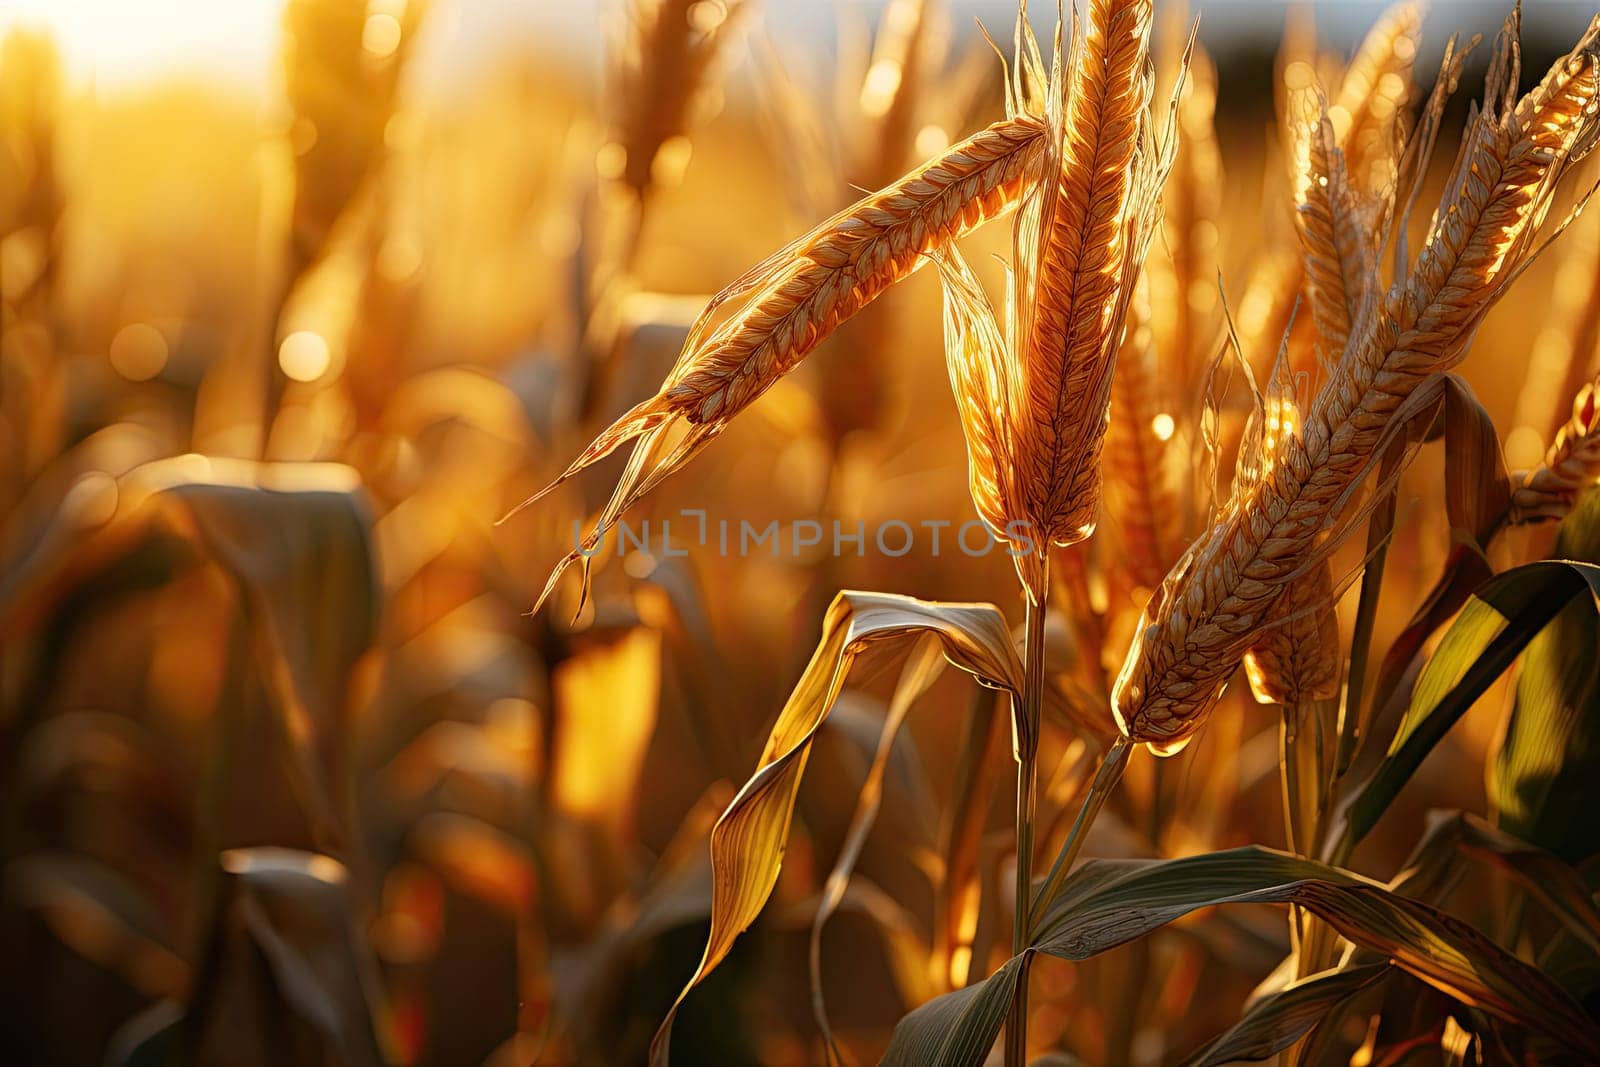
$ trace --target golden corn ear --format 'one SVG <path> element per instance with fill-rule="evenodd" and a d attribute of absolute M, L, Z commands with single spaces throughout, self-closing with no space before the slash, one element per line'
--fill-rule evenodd
<path fill-rule="evenodd" d="M 1562 426 L 1539 467 L 1531 471 L 1520 472 L 1514 476 L 1511 521 L 1516 524 L 1564 518 L 1571 511 L 1579 495 L 1600 480 L 1600 408 L 1595 394 L 1600 382 L 1591 382 L 1583 387 L 1574 399 L 1571 419 Z"/>
<path fill-rule="evenodd" d="M 1150 604 L 1114 686 L 1114 708 L 1125 735 L 1163 752 L 1177 751 L 1199 728 L 1236 665 L 1271 618 L 1284 588 L 1318 564 L 1351 526 L 1346 507 L 1395 429 L 1413 411 L 1406 402 L 1418 386 L 1460 360 L 1484 314 L 1528 260 L 1558 179 L 1595 140 L 1600 96 L 1600 18 L 1539 85 L 1519 101 L 1515 97 L 1519 59 L 1514 17 L 1495 48 L 1482 109 L 1472 120 L 1429 236 L 1407 278 L 1356 324 L 1339 363 L 1309 409 L 1302 431 L 1280 443 L 1263 476 L 1233 498 L 1220 519 L 1194 547 Z"/>
<path fill-rule="evenodd" d="M 1090 7 L 1088 30 L 1070 71 L 1061 150 L 1044 178 L 1036 223 L 1040 240 L 1021 281 L 1034 286 L 1032 303 L 1022 315 L 1021 383 L 1025 407 L 1015 429 L 1022 516 L 1045 542 L 1062 544 L 1080 540 L 1093 532 L 1100 495 L 1099 456 L 1108 416 L 1109 394 L 1125 309 L 1138 270 L 1139 184 L 1137 165 L 1145 141 L 1153 76 L 1148 51 L 1153 5 L 1096 0 Z"/>
<path fill-rule="evenodd" d="M 1010 543 L 1022 585 L 1036 605 L 1047 596 L 1047 546 L 1073 544 L 1094 532 L 1101 489 L 1100 457 L 1109 419 L 1111 383 L 1127 311 L 1158 216 L 1159 194 L 1172 165 L 1175 136 L 1157 142 L 1150 113 L 1153 70 L 1149 57 L 1152 4 L 1096 2 L 1065 64 L 1058 50 L 1044 94 L 1048 127 L 1039 182 L 1023 207 L 1014 234 L 1013 276 L 1004 329 L 957 251 L 941 254 L 946 301 L 946 355 L 968 447 L 971 492 L 979 513 L 999 540 Z M 1024 79 L 1033 86 L 1043 81 L 1036 47 L 1024 21 L 1019 23 Z"/>
<path fill-rule="evenodd" d="M 1014 206 L 1033 170 L 1043 128 L 1038 122 L 1022 118 L 995 123 L 880 192 L 863 199 L 786 250 L 762 272 L 765 285 L 749 304 L 697 345 L 703 323 L 660 393 L 664 404 L 698 425 L 730 419 L 792 368 L 836 328 L 892 285 L 924 265 L 926 255 Z"/>
<path fill-rule="evenodd" d="M 1338 695 L 1341 681 L 1340 639 L 1337 615 L 1333 608 L 1334 592 L 1330 568 L 1323 563 L 1306 578 L 1292 584 L 1278 605 L 1279 623 L 1260 636 L 1245 657 L 1244 664 L 1248 680 L 1257 701 L 1291 707 L 1314 700 L 1330 699 Z"/>
<path fill-rule="evenodd" d="M 920 268 L 932 254 L 986 221 L 1012 209 L 1037 173 L 1045 127 L 1038 119 L 1021 116 L 994 124 L 961 142 L 892 185 L 857 202 L 777 252 L 715 295 L 695 322 L 680 358 L 657 393 L 634 407 L 601 433 L 557 479 L 513 509 L 512 515 L 625 444 L 636 441 L 630 462 L 590 534 L 558 563 L 539 599 L 543 603 L 566 568 L 584 556 L 627 509 L 696 455 L 735 416 L 792 369 L 830 333 L 896 282 Z M 746 297 L 739 309 L 718 324 L 723 304 Z M 668 441 L 672 429 L 688 424 L 680 438 Z"/>

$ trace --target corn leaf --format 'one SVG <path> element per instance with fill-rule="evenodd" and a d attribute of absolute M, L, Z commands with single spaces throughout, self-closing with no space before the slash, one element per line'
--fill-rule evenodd
<path fill-rule="evenodd" d="M 938 995 L 930 969 L 930 946 L 918 916 L 869 878 L 858 873 L 851 878 L 829 915 L 844 912 L 858 914 L 870 927 L 881 956 L 892 978 L 892 987 L 903 1003 L 920 1004 Z M 829 1063 L 836 1067 L 853 1063 L 846 1050 L 839 1046 L 825 1015 L 817 1015 L 818 1009 L 826 1004 L 815 999 L 820 987 L 820 973 L 813 971 L 813 1016 L 819 1028 L 828 1025 L 823 1034 Z M 815 915 L 822 900 L 819 896 L 798 903 L 795 912 L 803 922 Z M 858 936 L 851 940 L 846 951 L 852 960 L 865 950 L 868 943 Z"/>
<path fill-rule="evenodd" d="M 1509 511 L 1511 503 L 1510 479 L 1503 460 L 1500 440 L 1492 418 L 1463 379 L 1449 374 L 1444 380 L 1445 499 L 1448 518 L 1453 529 L 1481 545 L 1499 528 Z"/>
<path fill-rule="evenodd" d="M 242 597 L 259 668 L 277 707 L 285 741 L 320 846 L 343 849 L 349 841 L 343 813 L 347 805 L 347 702 L 353 670 L 376 636 L 379 594 L 365 503 L 343 480 L 337 467 L 329 470 L 335 481 L 322 481 L 285 469 L 277 477 L 292 477 L 281 489 L 261 482 L 262 467 L 240 470 L 238 479 L 217 476 L 175 484 L 160 493 L 167 507 L 184 510 L 168 520 L 193 529 L 193 536 L 235 581 Z"/>
<path fill-rule="evenodd" d="M 1441 430 L 1444 442 L 1444 493 L 1448 520 L 1458 540 L 1433 588 L 1393 643 L 1380 665 L 1370 709 L 1362 710 L 1370 632 L 1375 616 L 1389 538 L 1393 530 L 1396 490 L 1389 478 L 1406 451 L 1406 440 L 1397 441 L 1385 458 L 1378 484 L 1392 486 L 1371 516 L 1357 632 L 1353 639 L 1347 716 L 1360 716 L 1365 761 L 1358 764 L 1357 776 L 1369 771 L 1393 736 L 1407 693 L 1396 699 L 1427 639 L 1462 607 L 1473 589 L 1494 574 L 1482 554 L 1510 511 L 1510 484 L 1493 420 L 1463 380 L 1452 374 L 1442 378 L 1442 398 L 1435 419 L 1418 417 L 1416 433 L 1421 436 Z M 1350 767 L 1356 737 L 1347 729 L 1342 736 L 1338 770 L 1341 775 Z"/>
<path fill-rule="evenodd" d="M 347 870 L 330 856 L 279 848 L 252 848 L 223 852 L 223 892 L 189 1002 L 181 1007 L 168 999 L 154 1012 L 136 1019 L 113 1042 L 111 1063 L 138 1064 L 169 1062 L 163 1050 L 185 1049 L 184 1060 L 252 1065 L 291 1062 L 335 1062 L 355 1067 L 393 1062 L 377 997 L 376 964 L 356 929 Z"/>
<path fill-rule="evenodd" d="M 1600 676 L 1595 651 L 1600 645 L 1600 621 L 1590 604 L 1574 600 L 1530 643 L 1523 658 L 1513 709 L 1491 776 L 1491 793 L 1498 824 L 1512 834 L 1548 849 L 1572 864 L 1593 855 L 1600 840 L 1600 813 L 1596 804 L 1597 773 L 1600 769 Z M 1564 559 L 1600 561 L 1600 494 L 1590 494 L 1562 524 L 1555 554 Z"/>
<path fill-rule="evenodd" d="M 1346 764 L 1349 777 L 1358 781 L 1368 776 L 1382 759 L 1398 730 L 1412 696 L 1426 642 L 1468 603 L 1474 590 L 1494 577 L 1493 569 L 1478 545 L 1458 541 L 1450 551 L 1438 579 L 1382 657 L 1375 678 L 1360 751 L 1356 754 L 1353 766 Z"/>
<path fill-rule="evenodd" d="M 1600 957 L 1600 912 L 1582 875 L 1554 854 L 1512 835 L 1465 811 L 1433 812 L 1429 828 L 1403 866 L 1403 873 L 1390 887 L 1427 902 L 1442 898 L 1444 890 L 1462 873 L 1463 860 L 1491 866 L 1513 880 L 1529 898 Z"/>
<path fill-rule="evenodd" d="M 935 998 L 912 1011 L 897 1024 L 882 1062 L 882 1067 L 952 1067 L 981 1064 L 985 1061 L 1010 1008 L 1018 976 L 1023 966 L 1023 955 L 1011 959 L 984 981 Z"/>
<path fill-rule="evenodd" d="M 219 566 L 238 591 L 257 668 L 274 703 L 293 781 L 319 844 L 329 851 L 345 846 L 347 704 L 353 673 L 375 638 L 380 596 L 365 501 L 354 469 L 335 464 L 269 464 L 186 456 L 143 464 L 123 476 L 109 492 L 111 516 L 94 521 L 83 515 L 83 501 L 69 499 L 30 556 L 0 581 L 0 640 L 35 623 L 118 561 L 161 538 L 176 538 L 197 557 Z"/>
<path fill-rule="evenodd" d="M 1589 595 L 1581 610 L 1591 612 L 1600 588 L 1600 567 L 1571 561 L 1541 561 L 1513 569 L 1480 586 L 1448 630 L 1417 681 L 1409 707 L 1383 760 L 1341 805 L 1336 817 L 1335 857 L 1345 856 L 1372 828 L 1429 752 L 1474 702 L 1504 672 L 1528 644 L 1567 605 L 1584 593 Z"/>
<path fill-rule="evenodd" d="M 1213 1067 L 1241 1060 L 1263 1060 L 1288 1047 L 1307 1033 L 1330 1013 L 1366 989 L 1390 970 L 1388 964 L 1369 964 L 1310 975 L 1252 1003 L 1238 1023 L 1186 1060 L 1185 1067 Z"/>
<path fill-rule="evenodd" d="M 701 962 L 663 1021 L 652 1044 L 651 1062 L 663 1065 L 669 1057 L 672 1021 L 684 997 L 727 956 L 737 936 L 757 917 L 777 881 L 798 790 L 813 740 L 839 695 L 855 658 L 870 646 L 927 634 L 937 637 L 948 660 L 986 685 L 1018 693 L 1023 672 L 1003 616 L 990 605 L 930 603 L 903 596 L 845 591 L 837 595 L 828 612 L 821 641 L 773 727 L 755 773 L 744 785 L 713 828 L 710 841 L 713 875 L 711 926 Z"/>
<path fill-rule="evenodd" d="M 1315 914 L 1356 945 L 1388 957 L 1393 964 L 1462 1003 L 1556 1041 L 1569 1050 L 1591 1059 L 1600 1054 L 1600 1030 L 1558 984 L 1464 923 L 1432 907 L 1338 868 L 1254 846 L 1174 860 L 1089 861 L 1076 871 L 1048 907 L 1030 951 L 1081 961 L 1142 936 L 1197 909 L 1231 903 L 1296 904 Z M 891 1065 L 932 1063 L 972 1065 L 983 1062 L 1004 1018 L 1020 955 L 979 986 L 941 997 L 910 1014 L 897 1026 L 884 1062 Z M 959 1010 L 944 1003 L 961 997 Z"/>

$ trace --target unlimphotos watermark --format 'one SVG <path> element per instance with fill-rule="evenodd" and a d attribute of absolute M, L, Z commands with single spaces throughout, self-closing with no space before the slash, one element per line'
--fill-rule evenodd
<path fill-rule="evenodd" d="M 852 554 L 862 558 L 871 552 L 896 559 L 910 554 L 921 545 L 927 555 L 937 558 L 951 550 L 969 558 L 983 558 L 998 549 L 1011 557 L 1026 556 L 1036 551 L 1030 524 L 1018 519 L 1007 525 L 1004 539 L 998 538 L 988 525 L 976 519 L 957 524 L 950 520 L 921 519 L 914 523 L 897 519 L 877 521 L 870 528 L 866 520 L 855 520 L 853 527 L 837 518 L 826 525 L 817 519 L 771 520 L 762 526 L 748 520 L 710 519 L 704 509 L 682 509 L 676 519 L 619 520 L 613 529 L 618 557 L 631 552 L 647 553 L 660 558 L 687 557 L 691 549 L 712 550 L 721 556 L 747 557 L 764 553 L 775 559 L 785 555 L 795 558 L 829 552 L 836 557 Z M 603 551 L 612 530 L 604 531 L 594 544 L 585 546 L 583 524 L 573 521 L 573 547 L 581 556 L 592 557 Z"/>

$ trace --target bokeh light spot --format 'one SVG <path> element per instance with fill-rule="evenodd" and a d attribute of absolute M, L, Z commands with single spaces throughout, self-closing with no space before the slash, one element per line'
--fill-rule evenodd
<path fill-rule="evenodd" d="M 290 334 L 283 340 L 279 350 L 279 364 L 285 375 L 298 382 L 312 382 L 323 376 L 331 365 L 331 351 L 325 339 L 315 332 L 302 330 Z"/>
<path fill-rule="evenodd" d="M 692 28 L 703 34 L 713 34 L 726 19 L 727 13 L 722 4 L 709 0 L 699 0 L 688 8 L 688 21 Z"/>
<path fill-rule="evenodd" d="M 902 74 L 901 65 L 892 59 L 880 59 L 872 64 L 864 80 L 860 98 L 860 108 L 865 115 L 873 118 L 880 117 L 886 113 L 900 85 Z"/>
<path fill-rule="evenodd" d="M 363 48 L 372 56 L 379 59 L 385 59 L 393 55 L 398 48 L 402 37 L 402 28 L 400 22 L 391 14 L 374 14 L 367 18 L 363 28 L 362 41 Z"/>
<path fill-rule="evenodd" d="M 127 325 L 120 329 L 111 342 L 109 356 L 112 367 L 118 374 L 131 381 L 146 381 L 158 375 L 165 367 L 169 354 L 168 344 L 162 333 L 153 326 L 142 322 Z"/>
<path fill-rule="evenodd" d="M 948 132 L 939 125 L 930 124 L 921 128 L 916 135 L 914 146 L 917 157 L 926 158 L 942 153 L 950 145 L 950 138 Z"/>

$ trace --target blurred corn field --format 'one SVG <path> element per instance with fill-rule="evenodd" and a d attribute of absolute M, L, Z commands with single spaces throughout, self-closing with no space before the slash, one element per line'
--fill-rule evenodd
<path fill-rule="evenodd" d="M 1201 0 L 1098 0 L 983 9 L 933 0 L 806 6 L 807 35 L 778 0 L 621 0 L 532 13 L 530 41 L 485 58 L 447 91 L 417 73 L 473 5 L 456 0 L 285 0 L 268 96 L 177 70 L 105 86 L 81 78 L 44 25 L 7 31 L 0 63 L 0 1060 L 33 1064 L 1227 1064 L 1600 1063 L 1600 494 L 1600 211 L 1580 211 L 1600 178 L 1600 23 L 1593 4 L 1504 3 L 1482 38 L 1458 31 L 1456 6 L 1400 3 L 1334 40 L 1311 6 L 1262 4 L 1250 35 Z M 577 21 L 604 47 L 592 78 L 538 28 Z"/>

